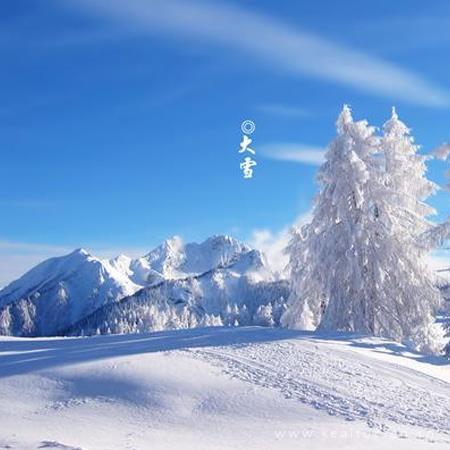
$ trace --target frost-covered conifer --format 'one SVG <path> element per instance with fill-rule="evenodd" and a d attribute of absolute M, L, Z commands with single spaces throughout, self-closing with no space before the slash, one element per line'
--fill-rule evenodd
<path fill-rule="evenodd" d="M 365 121 L 353 122 L 348 108 L 344 108 L 337 122 L 338 134 L 327 152 L 326 161 L 318 173 L 322 188 L 315 206 L 312 222 L 294 233 L 289 247 L 292 290 L 289 309 L 283 317 L 283 324 L 291 327 L 302 328 L 355 331 L 390 337 L 399 340 L 413 340 L 419 347 L 434 350 L 432 340 L 436 337 L 430 328 L 440 296 L 424 259 L 426 251 L 421 237 L 431 226 L 425 218 L 434 210 L 423 202 L 437 187 L 425 177 L 425 159 L 419 155 L 406 126 L 400 121 L 394 110 L 390 120 L 385 124 L 383 139 L 378 139 Z"/>
<path fill-rule="evenodd" d="M 275 324 L 273 317 L 272 303 L 270 303 L 266 305 L 260 305 L 257 310 L 254 316 L 253 320 L 256 325 L 273 327 Z"/>
<path fill-rule="evenodd" d="M 245 326 L 250 324 L 250 318 L 251 320 L 250 314 L 246 305 L 245 304 L 240 308 L 239 315 L 239 323 L 241 326 Z"/>
<path fill-rule="evenodd" d="M 392 116 L 384 125 L 381 146 L 385 159 L 385 180 L 386 192 L 377 199 L 379 211 L 379 220 L 382 224 L 385 235 L 379 239 L 383 257 L 384 275 L 381 286 L 377 293 L 379 317 L 376 334 L 386 335 L 399 340 L 411 339 L 422 349 L 435 351 L 440 344 L 437 330 L 433 330 L 434 315 L 441 301 L 441 295 L 435 284 L 435 279 L 425 259 L 428 249 L 421 237 L 434 228 L 426 218 L 435 210 L 424 202 L 427 198 L 437 190 L 437 185 L 426 178 L 426 157 L 417 154 L 418 149 L 405 124 L 400 121 L 393 107 Z"/>
<path fill-rule="evenodd" d="M 363 270 L 360 259 L 360 239 L 364 224 L 365 192 L 367 183 L 375 164 L 370 157 L 376 149 L 377 140 L 374 134 L 374 129 L 364 121 L 354 122 L 349 108 L 345 105 L 337 121 L 337 136 L 328 149 L 325 162 L 319 170 L 318 179 L 322 188 L 316 200 L 311 223 L 294 231 L 288 250 L 290 255 L 291 293 L 289 300 L 289 307 L 282 319 L 283 326 L 305 329 L 314 329 L 320 324 L 327 329 L 355 329 L 354 314 L 360 298 L 359 294 L 363 283 Z"/>

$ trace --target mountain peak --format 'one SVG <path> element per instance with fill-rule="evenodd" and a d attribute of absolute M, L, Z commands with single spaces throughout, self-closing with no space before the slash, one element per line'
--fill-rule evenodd
<path fill-rule="evenodd" d="M 241 253 L 245 253 L 251 250 L 251 247 L 244 243 L 228 235 L 214 235 L 204 241 L 199 245 L 206 248 L 211 248 L 214 250 L 220 250 L 222 247 L 223 251 L 228 248 L 228 252 Z"/>
<path fill-rule="evenodd" d="M 197 275 L 219 267 L 222 267 L 235 262 L 252 249 L 249 246 L 227 235 L 221 235 L 217 234 L 210 237 L 200 243 L 193 242 L 185 244 L 179 236 L 174 236 L 170 238 L 133 264 L 133 272 L 144 274 L 150 269 L 154 270 L 165 278 L 169 279 L 174 278 L 181 278 L 191 275 Z"/>
<path fill-rule="evenodd" d="M 91 256 L 89 252 L 86 249 L 82 248 L 77 248 L 69 255 L 78 255 L 87 256 Z"/>
<path fill-rule="evenodd" d="M 205 240 L 205 242 L 210 241 L 217 242 L 232 243 L 239 242 L 238 240 L 228 235 L 224 234 L 215 234 Z"/>
<path fill-rule="evenodd" d="M 175 235 L 165 240 L 162 245 L 163 247 L 171 249 L 175 251 L 176 251 L 180 250 L 183 246 L 183 241 L 181 237 L 177 235 Z"/>

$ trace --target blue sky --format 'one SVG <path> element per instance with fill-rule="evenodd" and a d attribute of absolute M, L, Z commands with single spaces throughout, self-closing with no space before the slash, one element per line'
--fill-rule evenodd
<path fill-rule="evenodd" d="M 180 235 L 186 240 L 200 240 L 212 234 L 225 233 L 253 242 L 258 229 L 272 237 L 310 209 L 317 186 L 313 181 L 318 165 L 302 162 L 333 139 L 335 118 L 344 102 L 352 105 L 355 118 L 365 118 L 380 127 L 394 104 L 426 153 L 450 138 L 450 66 L 448 62 L 450 43 L 450 5 L 445 1 L 377 1 L 377 7 L 361 6 L 361 1 L 299 1 L 234 0 L 230 1 L 114 0 L 6 0 L 0 3 L 0 150 L 2 156 L 0 166 L 0 285 L 41 259 L 81 245 L 103 255 L 124 252 L 135 254 L 145 252 L 171 235 Z M 240 122 L 251 118 L 258 127 L 252 137 L 258 163 L 253 180 L 244 180 L 239 170 Z M 450 216 L 449 197 L 444 191 L 430 201 L 439 209 L 438 220 Z M 430 178 L 443 184 L 447 163 L 430 162 Z M 272 157 L 283 154 L 285 161 Z"/>

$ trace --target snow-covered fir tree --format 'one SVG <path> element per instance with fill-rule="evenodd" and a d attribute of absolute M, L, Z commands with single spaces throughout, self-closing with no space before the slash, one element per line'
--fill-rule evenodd
<path fill-rule="evenodd" d="M 364 121 L 354 122 L 349 108 L 345 105 L 337 121 L 337 136 L 328 149 L 325 162 L 319 170 L 318 179 L 323 188 L 316 200 L 311 223 L 294 232 L 288 250 L 290 256 L 291 294 L 289 300 L 289 307 L 282 319 L 283 324 L 290 327 L 306 329 L 315 329 L 319 324 L 327 329 L 356 329 L 362 326 L 354 320 L 360 320 L 358 308 L 361 301 L 360 293 L 364 274 L 361 264 L 361 238 L 364 231 L 365 211 L 365 200 L 364 195 L 369 177 L 374 170 L 375 160 L 368 162 L 371 152 L 376 151 L 377 145 L 375 130 Z"/>
<path fill-rule="evenodd" d="M 253 320 L 255 325 L 265 326 L 272 327 L 276 324 L 275 323 L 273 316 L 273 311 L 272 304 L 270 303 L 266 305 L 260 305 L 257 310 L 254 316 Z"/>
<path fill-rule="evenodd" d="M 425 177 L 425 159 L 419 155 L 406 126 L 399 120 L 395 111 L 384 127 L 384 135 L 381 140 L 376 137 L 373 129 L 365 121 L 353 122 L 349 108 L 345 106 L 337 122 L 337 136 L 327 152 L 326 161 L 320 170 L 319 177 L 322 187 L 315 206 L 312 223 L 294 233 L 289 247 L 292 288 L 289 308 L 283 319 L 284 324 L 291 327 L 354 331 L 390 337 L 399 340 L 413 340 L 421 349 L 436 350 L 433 344 L 436 339 L 431 327 L 434 312 L 440 300 L 440 294 L 434 283 L 433 277 L 424 260 L 426 253 L 421 237 L 431 226 L 425 217 L 434 211 L 423 202 L 437 187 Z"/>
<path fill-rule="evenodd" d="M 418 148 L 413 139 L 407 126 L 400 121 L 394 107 L 391 118 L 384 124 L 381 146 L 385 161 L 384 183 L 386 188 L 382 195 L 377 199 L 379 214 L 379 221 L 384 226 L 377 228 L 383 230 L 384 234 L 379 242 L 383 259 L 384 273 L 377 293 L 379 322 L 375 331 L 379 334 L 390 336 L 398 340 L 412 339 L 421 349 L 436 351 L 441 344 L 438 328 L 433 327 L 435 313 L 442 300 L 439 290 L 436 286 L 435 277 L 426 261 L 427 253 L 430 249 L 422 237 L 435 228 L 426 218 L 436 212 L 424 201 L 436 191 L 438 186 L 426 178 L 426 157 L 417 154 Z"/>

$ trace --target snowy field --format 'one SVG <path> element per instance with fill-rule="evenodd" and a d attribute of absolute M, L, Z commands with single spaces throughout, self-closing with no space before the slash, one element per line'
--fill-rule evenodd
<path fill-rule="evenodd" d="M 386 340 L 348 335 L 320 336 L 309 333 L 256 327 L 178 330 L 142 335 L 101 336 L 90 338 L 0 338 L 0 449 L 72 449 L 95 450 L 198 449 L 299 449 L 354 448 L 439 449 L 450 448 L 450 366 L 447 360 L 410 353 L 400 345 Z"/>

